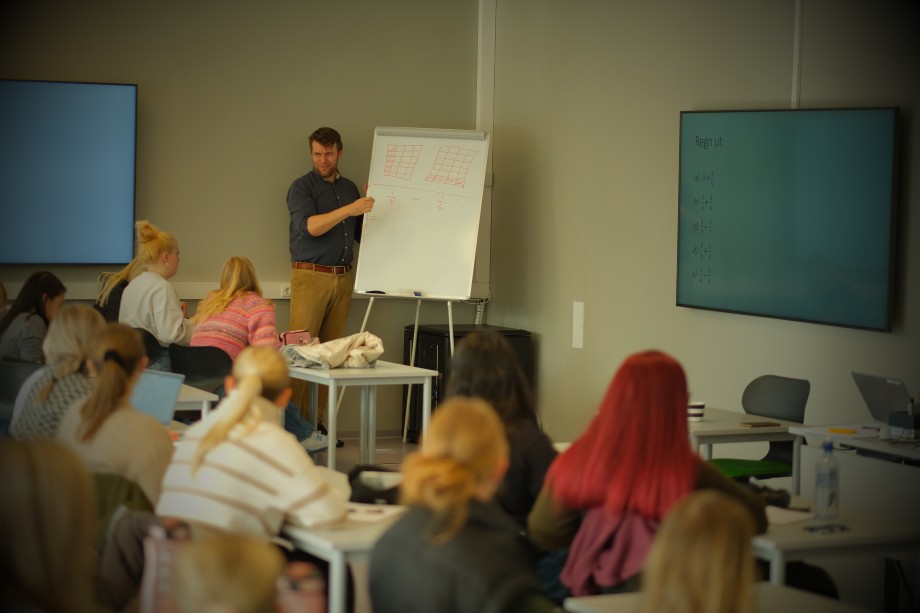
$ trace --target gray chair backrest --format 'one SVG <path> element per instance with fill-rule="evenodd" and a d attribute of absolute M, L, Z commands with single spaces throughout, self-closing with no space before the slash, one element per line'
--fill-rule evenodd
<path fill-rule="evenodd" d="M 173 344 L 168 347 L 172 372 L 186 375 L 185 384 L 194 387 L 208 391 L 213 393 L 223 382 L 225 377 L 232 373 L 233 360 L 226 352 L 219 348 L 211 346 L 185 346 Z"/>
<path fill-rule="evenodd" d="M 805 410 L 810 391 L 810 382 L 806 380 L 773 375 L 764 375 L 756 378 L 747 385 L 742 396 L 742 405 L 746 413 L 766 417 L 770 417 L 798 423 L 804 423 Z"/>

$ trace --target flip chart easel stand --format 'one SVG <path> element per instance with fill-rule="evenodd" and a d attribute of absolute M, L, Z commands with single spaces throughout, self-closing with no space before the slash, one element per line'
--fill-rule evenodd
<path fill-rule="evenodd" d="M 409 366 L 415 366 L 416 351 L 419 317 L 422 300 L 418 298 L 416 305 L 412 340 L 410 344 L 410 351 Z M 403 444 L 407 442 L 407 433 L 408 429 L 409 413 L 412 397 L 412 386 L 408 385 L 402 440 Z M 448 300 L 447 303 L 450 352 L 450 356 L 453 357 L 455 348 L 454 343 L 452 306 L 453 302 Z M 368 305 L 362 325 L 361 332 L 365 330 L 366 326 L 375 298 L 371 296 Z M 345 390 L 343 389 L 336 408 L 338 410 Z"/>

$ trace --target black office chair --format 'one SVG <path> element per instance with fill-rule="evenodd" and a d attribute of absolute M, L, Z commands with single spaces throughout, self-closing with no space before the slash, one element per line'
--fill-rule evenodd
<path fill-rule="evenodd" d="M 0 436 L 7 432 L 12 417 L 12 413 L 16 398 L 24 382 L 37 370 L 41 368 L 43 364 L 18 360 L 14 358 L 2 358 L 0 362 Z"/>
<path fill-rule="evenodd" d="M 742 405 L 746 413 L 761 417 L 774 418 L 803 424 L 806 405 L 810 392 L 810 381 L 773 375 L 763 375 L 750 382 L 743 392 Z M 792 476 L 793 441 L 770 441 L 768 453 L 760 460 L 753 460 L 720 458 L 712 461 L 725 475 L 735 480 L 746 481 L 751 477 L 763 479 Z"/>
<path fill-rule="evenodd" d="M 172 372 L 185 375 L 185 384 L 213 393 L 224 381 L 225 377 L 231 373 L 233 361 L 231 357 L 224 351 L 216 347 L 206 346 L 192 347 L 173 344 L 168 347 Z"/>
<path fill-rule="evenodd" d="M 134 329 L 141 335 L 146 354 L 150 363 L 155 362 L 159 357 L 163 349 L 158 339 L 149 331 L 143 328 L 138 327 Z"/>

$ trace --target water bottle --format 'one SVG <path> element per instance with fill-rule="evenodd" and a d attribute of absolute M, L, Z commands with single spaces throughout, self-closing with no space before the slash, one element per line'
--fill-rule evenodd
<path fill-rule="evenodd" d="M 819 459 L 816 466 L 815 513 L 815 518 L 827 520 L 836 518 L 838 514 L 839 500 L 839 464 L 833 453 L 833 444 L 829 438 L 823 442 L 823 454 Z"/>

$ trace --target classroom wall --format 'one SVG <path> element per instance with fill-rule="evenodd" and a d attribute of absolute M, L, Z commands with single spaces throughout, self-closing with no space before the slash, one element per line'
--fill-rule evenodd
<path fill-rule="evenodd" d="M 804 0 L 800 107 L 901 106 L 903 120 L 896 320 L 891 334 L 675 307 L 679 114 L 681 110 L 789 108 L 791 103 L 795 7 L 794 0 L 613 2 L 532 0 L 499 0 L 497 14 L 492 270 L 493 303 L 489 306 L 489 323 L 532 329 L 539 335 L 539 398 L 546 428 L 557 441 L 577 436 L 593 414 L 615 369 L 629 353 L 653 347 L 670 352 L 685 365 L 693 398 L 715 406 L 739 410 L 743 386 L 758 375 L 768 373 L 807 378 L 813 386 L 805 418 L 818 424 L 870 418 L 849 373 L 853 370 L 904 378 L 913 393 L 920 392 L 920 162 L 915 152 L 920 141 L 917 112 L 920 107 L 920 12 L 912 1 Z M 584 349 L 572 349 L 572 301 L 585 303 Z M 731 448 L 718 446 L 717 456 Z"/>
<path fill-rule="evenodd" d="M 801 106 L 899 105 L 904 111 L 897 318 L 891 335 L 675 307 L 678 112 L 693 109 L 789 107 L 792 87 L 795 0 L 608 1 L 497 0 L 493 153 L 492 301 L 486 306 L 486 322 L 532 330 L 537 345 L 539 400 L 546 428 L 554 440 L 570 440 L 585 427 L 617 365 L 633 351 L 657 346 L 677 356 L 687 368 L 693 398 L 736 409 L 745 383 L 766 372 L 810 378 L 809 421 L 843 421 L 868 417 L 848 373 L 855 370 L 903 377 L 914 392 L 920 392 L 920 232 L 916 110 L 920 105 L 918 11 L 908 0 L 805 0 L 802 40 Z M 291 180 L 307 169 L 306 136 L 321 123 L 336 126 L 345 138 L 344 173 L 361 185 L 366 175 L 375 125 L 475 128 L 478 1 L 362 0 L 322 3 L 302 0 L 118 2 L 103 0 L 14 4 L 0 24 L 0 77 L 9 78 L 139 83 L 137 214 L 177 234 L 183 255 L 178 283 L 214 281 L 225 258 L 238 252 L 252 258 L 264 283 L 288 279 L 286 191 Z M 413 321 L 415 305 L 406 300 L 376 301 L 367 328 L 384 338 L 387 359 L 401 360 L 403 326 Z M 397 388 L 380 388 L 378 428 L 399 430 L 401 401 Z M 585 348 L 571 348 L 572 301 L 585 302 Z M 94 281 L 98 267 L 54 269 L 69 282 Z M 444 304 L 425 303 L 421 322 L 447 322 Z M 347 398 L 340 428 L 356 430 L 355 394 Z M 348 330 L 359 330 L 368 301 L 355 299 Z M 475 308 L 460 304 L 454 310 L 455 323 L 472 323 Z M 0 279 L 22 280 L 31 270 L 0 267 Z M 280 329 L 288 325 L 287 302 L 277 301 Z"/>
<path fill-rule="evenodd" d="M 260 2 L 245 0 L 178 0 L 127 2 L 88 0 L 75 3 L 54 0 L 38 3 L 17 3 L 6 8 L 0 27 L 0 78 L 138 83 L 137 219 L 149 219 L 178 237 L 182 260 L 175 284 L 217 283 L 221 264 L 232 254 L 250 257 L 263 284 L 289 281 L 288 220 L 285 198 L 290 182 L 310 169 L 307 138 L 317 126 L 332 125 L 343 135 L 342 173 L 361 186 L 367 181 L 374 127 L 381 125 L 473 129 L 476 117 L 477 7 L 475 0 L 402 0 L 398 2 L 283 0 Z M 384 339 L 385 359 L 402 361 L 402 327 L 414 320 L 414 302 L 377 300 L 367 326 Z M 381 429 L 400 430 L 400 389 L 381 388 Z M 51 268 L 70 285 L 95 281 L 102 267 Z M 348 410 L 359 394 L 348 395 L 339 429 L 357 430 L 357 411 Z M 34 270 L 28 267 L 0 267 L 0 281 L 22 281 Z M 353 307 L 348 331 L 359 331 L 369 301 L 359 298 Z M 422 310 L 422 322 L 446 320 L 446 308 L 441 303 Z M 279 329 L 287 329 L 289 302 L 276 301 Z M 456 321 L 472 322 L 473 306 L 456 305 Z"/>

